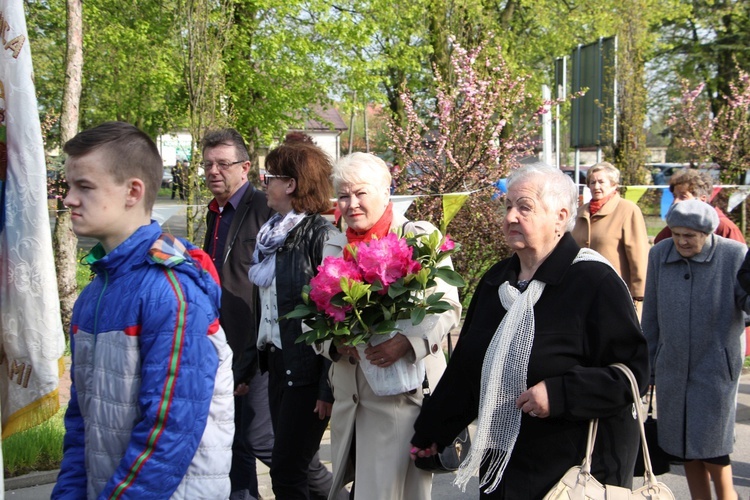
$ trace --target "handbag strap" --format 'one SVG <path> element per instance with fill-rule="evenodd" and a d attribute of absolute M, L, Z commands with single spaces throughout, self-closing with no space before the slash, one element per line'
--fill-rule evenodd
<path fill-rule="evenodd" d="M 647 415 L 650 416 L 653 414 L 653 401 L 655 386 L 651 384 L 649 392 L 649 402 L 647 411 Z"/>
<path fill-rule="evenodd" d="M 425 376 L 422 384 L 423 396 L 426 398 L 430 396 L 431 392 L 427 375 L 425 372 Z M 452 356 L 453 350 L 453 345 L 451 336 L 451 332 L 449 330 L 447 337 L 448 352 L 447 361 L 449 361 Z"/>
<path fill-rule="evenodd" d="M 615 363 L 610 366 L 618 369 L 624 373 L 629 380 L 633 397 L 633 401 L 639 425 L 644 465 L 644 478 L 646 483 L 650 486 L 655 486 L 657 482 L 656 477 L 653 472 L 652 465 L 643 423 L 644 422 L 643 409 L 640 403 L 640 397 L 636 380 L 631 370 L 625 365 L 621 363 Z"/>
<path fill-rule="evenodd" d="M 594 418 L 589 421 L 589 427 L 587 440 L 586 453 L 581 468 L 582 473 L 589 475 L 591 474 L 591 469 L 593 450 L 596 438 L 598 427 L 598 419 Z"/>

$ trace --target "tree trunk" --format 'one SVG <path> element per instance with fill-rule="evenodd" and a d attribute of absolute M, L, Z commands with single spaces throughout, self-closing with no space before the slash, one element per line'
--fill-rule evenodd
<path fill-rule="evenodd" d="M 618 72 L 619 121 L 617 131 L 617 140 L 614 148 L 614 163 L 621 173 L 621 181 L 624 185 L 633 184 L 645 184 L 647 172 L 645 167 L 646 155 L 646 139 L 644 129 L 646 113 L 646 97 L 647 93 L 644 82 L 645 63 L 644 49 L 648 26 L 640 14 L 646 8 L 642 0 L 627 0 L 618 38 Z"/>
<path fill-rule="evenodd" d="M 76 135 L 78 129 L 80 100 L 82 89 L 83 43 L 82 0 L 67 0 L 67 47 L 64 92 L 60 125 L 61 129 L 61 143 L 64 144 Z M 71 218 L 69 212 L 63 210 L 62 202 L 59 200 L 53 242 L 62 320 L 65 332 L 69 331 L 73 306 L 77 297 L 76 274 L 77 261 L 76 257 L 77 239 L 72 230 Z"/>

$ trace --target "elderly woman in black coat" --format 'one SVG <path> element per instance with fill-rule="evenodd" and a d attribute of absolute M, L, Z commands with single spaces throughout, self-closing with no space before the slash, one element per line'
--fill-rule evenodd
<path fill-rule="evenodd" d="M 517 500 L 542 498 L 571 466 L 581 463 L 585 452 L 589 419 L 599 418 L 599 432 L 594 452 L 592 472 L 602 483 L 630 486 L 639 442 L 637 422 L 632 413 L 632 393 L 625 375 L 608 365 L 619 362 L 629 366 L 644 391 L 648 380 L 647 349 L 627 287 L 609 263 L 592 250 L 579 248 L 569 233 L 576 213 L 577 191 L 571 180 L 558 170 L 541 164 L 523 166 L 509 175 L 503 233 L 515 255 L 496 264 L 484 275 L 473 298 L 457 346 L 446 371 L 415 424 L 412 456 L 428 456 L 452 442 L 460 430 L 477 418 L 478 427 L 471 451 L 459 470 L 457 482 L 465 485 L 471 475 L 480 469 L 480 497 Z"/>

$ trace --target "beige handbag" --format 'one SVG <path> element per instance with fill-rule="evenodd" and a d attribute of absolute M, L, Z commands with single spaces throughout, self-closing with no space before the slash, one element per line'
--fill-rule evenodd
<path fill-rule="evenodd" d="M 598 419 L 591 419 L 589 426 L 586 454 L 581 465 L 570 468 L 556 485 L 545 495 L 544 500 L 625 500 L 638 499 L 661 500 L 675 500 L 674 494 L 664 483 L 658 482 L 653 472 L 652 466 L 643 425 L 643 417 L 638 388 L 634 376 L 628 367 L 620 363 L 611 365 L 625 373 L 630 382 L 639 423 L 645 469 L 643 486 L 634 490 L 617 486 L 603 485 L 591 475 L 591 468 L 592 454 L 597 432 Z"/>

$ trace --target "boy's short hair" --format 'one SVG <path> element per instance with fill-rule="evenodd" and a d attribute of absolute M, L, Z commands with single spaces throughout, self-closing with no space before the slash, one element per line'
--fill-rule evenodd
<path fill-rule="evenodd" d="M 206 149 L 222 145 L 235 146 L 238 161 L 250 161 L 250 156 L 246 144 L 241 134 L 236 130 L 232 128 L 226 128 L 208 132 L 203 138 L 201 142 L 202 153 Z"/>
<path fill-rule="evenodd" d="M 137 178 L 143 181 L 145 186 L 144 199 L 145 208 L 150 211 L 153 207 L 162 179 L 163 162 L 155 143 L 148 135 L 129 123 L 112 121 L 103 123 L 93 128 L 82 131 L 64 145 L 63 150 L 69 157 L 76 158 L 84 156 L 100 148 L 106 148 L 111 159 L 104 166 L 113 177 L 118 184 L 122 184 L 129 178 Z"/>

